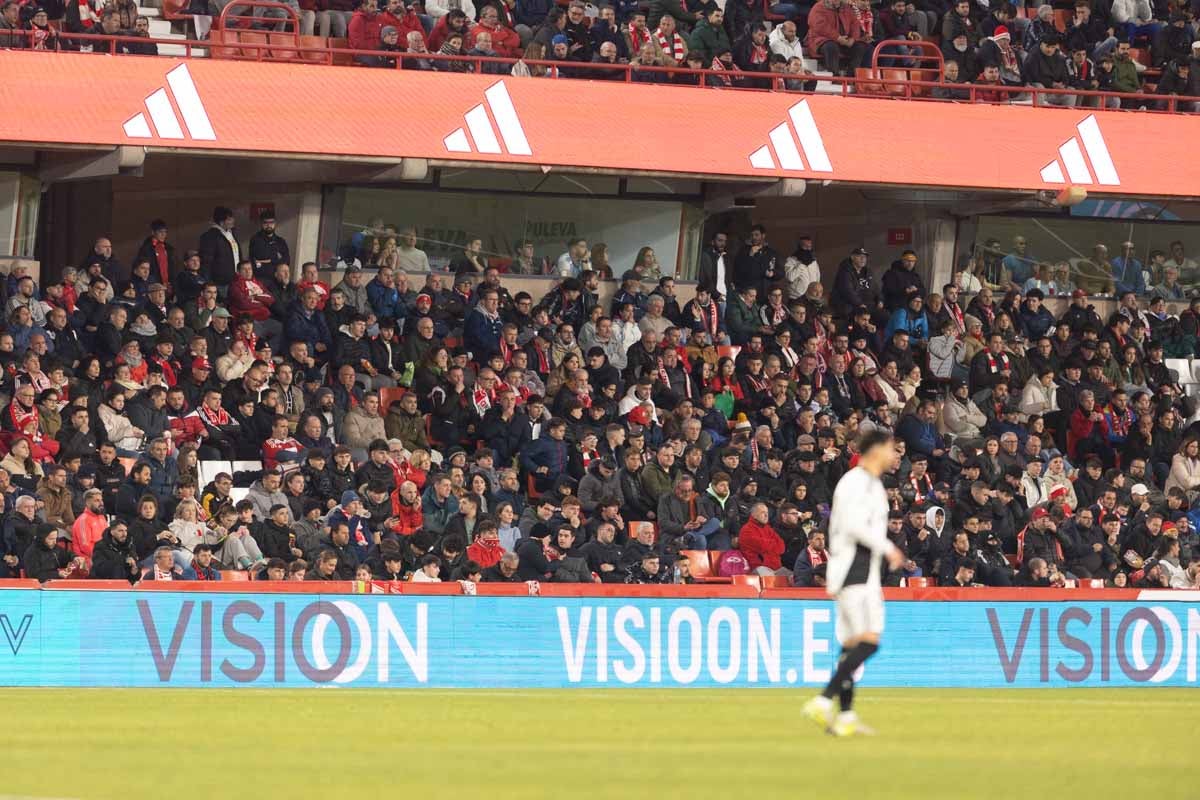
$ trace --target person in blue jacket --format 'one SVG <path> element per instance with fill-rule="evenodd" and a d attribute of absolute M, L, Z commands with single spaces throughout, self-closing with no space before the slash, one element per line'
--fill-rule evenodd
<path fill-rule="evenodd" d="M 944 480 L 947 473 L 947 446 L 936 428 L 937 406 L 932 400 L 925 400 L 920 404 L 915 412 L 903 417 L 896 429 L 896 438 L 904 439 L 909 454 L 922 453 L 928 456 L 929 469 L 937 481 Z"/>
<path fill-rule="evenodd" d="M 329 359 L 332 346 L 332 338 L 324 316 L 318 309 L 319 294 L 314 288 L 306 289 L 289 313 L 285 328 L 285 334 L 289 342 L 304 341 L 308 346 L 309 353 L 318 363 L 323 363 Z"/>
<path fill-rule="evenodd" d="M 884 339 L 890 339 L 898 329 L 908 333 L 912 342 L 923 342 L 929 340 L 929 326 L 928 319 L 923 309 L 924 299 L 919 295 L 912 295 L 905 306 L 893 312 L 885 329 Z"/>
<path fill-rule="evenodd" d="M 467 315 L 464 322 L 464 344 L 476 362 L 483 364 L 492 356 L 500 353 L 500 343 L 503 327 L 503 323 L 499 315 L 499 296 L 495 290 L 490 288 L 481 291 L 479 302 Z"/>
<path fill-rule="evenodd" d="M 1019 327 L 1024 328 L 1028 340 L 1035 341 L 1047 335 L 1055 325 L 1055 317 L 1041 304 L 1045 296 L 1041 290 L 1036 288 L 1029 291 L 1022 306 L 1020 314 Z"/>
<path fill-rule="evenodd" d="M 545 435 L 541 436 L 522 449 L 520 456 L 522 466 L 527 473 L 533 476 L 536 490 L 540 492 L 550 491 L 556 478 L 567 471 L 569 455 L 568 447 L 565 441 L 566 423 L 562 418 L 553 418 L 547 423 Z"/>
<path fill-rule="evenodd" d="M 368 302 L 378 319 L 386 318 L 401 319 L 406 315 L 406 311 L 395 283 L 394 271 L 387 267 L 382 267 L 377 274 L 366 286 Z"/>

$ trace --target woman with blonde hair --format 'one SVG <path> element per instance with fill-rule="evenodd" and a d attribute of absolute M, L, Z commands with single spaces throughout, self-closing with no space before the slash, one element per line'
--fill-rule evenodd
<path fill-rule="evenodd" d="M 524 48 L 523 58 L 517 61 L 510 73 L 516 77 L 543 77 L 548 73 L 545 65 L 526 63 L 530 61 L 544 60 L 546 55 L 544 46 L 540 42 L 532 41 Z"/>
<path fill-rule="evenodd" d="M 646 246 L 640 248 L 631 269 L 639 274 L 641 281 L 652 281 L 657 282 L 661 276 L 661 268 L 652 247 Z"/>

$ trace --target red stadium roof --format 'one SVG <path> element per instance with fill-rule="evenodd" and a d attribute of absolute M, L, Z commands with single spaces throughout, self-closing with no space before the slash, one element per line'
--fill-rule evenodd
<path fill-rule="evenodd" d="M 1097 193 L 1192 197 L 1196 183 L 1170 148 L 1144 146 L 1146 142 L 1200 140 L 1200 117 L 985 105 L 960 105 L 788 93 L 706 90 L 662 86 L 332 67 L 317 70 L 300 64 L 128 57 L 104 60 L 104 80 L 80 81 L 80 74 L 96 76 L 96 55 L 0 52 L 0 106 L 11 111 L 0 118 L 0 141 L 51 146 L 143 145 L 158 149 L 397 159 L 406 157 L 549 168 L 643 171 L 738 178 L 794 177 L 862 183 L 1010 190 L 1060 189 L 1069 183 Z M 364 113 L 364 98 L 372 98 L 372 113 Z"/>

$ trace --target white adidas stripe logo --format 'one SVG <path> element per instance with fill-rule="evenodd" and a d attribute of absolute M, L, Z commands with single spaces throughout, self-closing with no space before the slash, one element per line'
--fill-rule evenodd
<path fill-rule="evenodd" d="M 213 141 L 217 138 L 186 64 L 181 64 L 167 72 L 166 79 L 170 91 L 165 87 L 159 88 L 145 98 L 144 104 L 159 138 L 180 140 L 187 139 Z M 145 113 L 138 113 L 122 124 L 127 137 L 148 139 L 155 137 Z M 179 113 L 189 134 L 185 136 L 175 109 L 172 105 L 172 94 Z"/>
<path fill-rule="evenodd" d="M 1120 186 L 1120 180 L 1095 115 L 1090 115 L 1077 124 L 1078 137 L 1072 136 L 1058 148 L 1058 157 L 1041 169 L 1040 176 L 1044 182 L 1054 184 L 1065 184 L 1063 166 L 1071 184 L 1083 186 L 1093 184 L 1092 171 L 1099 185 Z M 1089 172 L 1088 163 L 1089 159 L 1093 170 Z"/>
<path fill-rule="evenodd" d="M 500 81 L 485 91 L 485 103 L 474 106 L 464 116 L 466 126 L 458 128 L 444 138 L 444 145 L 448 152 L 469 153 L 503 154 L 506 150 L 509 155 L 531 156 L 532 152 L 522 126 L 504 82 Z M 502 148 L 491 119 L 493 117 L 503 143 Z M 471 134 L 468 140 L 467 130 Z"/>
<path fill-rule="evenodd" d="M 805 157 L 812 172 L 832 172 L 833 168 L 807 100 L 802 100 L 789 108 L 788 113 L 791 125 L 786 121 L 773 128 L 768 134 L 770 143 L 759 148 L 749 155 L 751 166 L 757 169 L 777 169 L 777 165 L 783 169 L 799 171 L 805 170 Z"/>

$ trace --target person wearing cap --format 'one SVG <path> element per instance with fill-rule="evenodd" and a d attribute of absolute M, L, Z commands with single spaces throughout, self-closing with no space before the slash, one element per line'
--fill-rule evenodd
<path fill-rule="evenodd" d="M 247 248 L 249 258 L 253 263 L 254 275 L 262 280 L 272 274 L 276 266 L 291 263 L 290 249 L 286 240 L 276 232 L 276 221 L 274 211 L 267 208 L 259 216 L 260 229 L 250 238 Z"/>
<path fill-rule="evenodd" d="M 913 296 L 925 297 L 927 293 L 923 280 L 916 270 L 918 260 L 915 251 L 907 248 L 883 275 L 881 281 L 883 304 L 886 310 L 891 313 L 906 307 Z"/>
<path fill-rule="evenodd" d="M 1047 566 L 1053 566 L 1055 572 L 1065 564 L 1064 546 L 1070 547 L 1072 543 L 1065 531 L 1060 533 L 1057 528 L 1058 524 L 1044 505 L 1033 508 L 1030 517 L 1030 522 L 1026 529 L 1018 535 L 1017 561 L 1023 568 L 1027 568 L 1030 562 L 1037 559 L 1044 561 Z"/>

